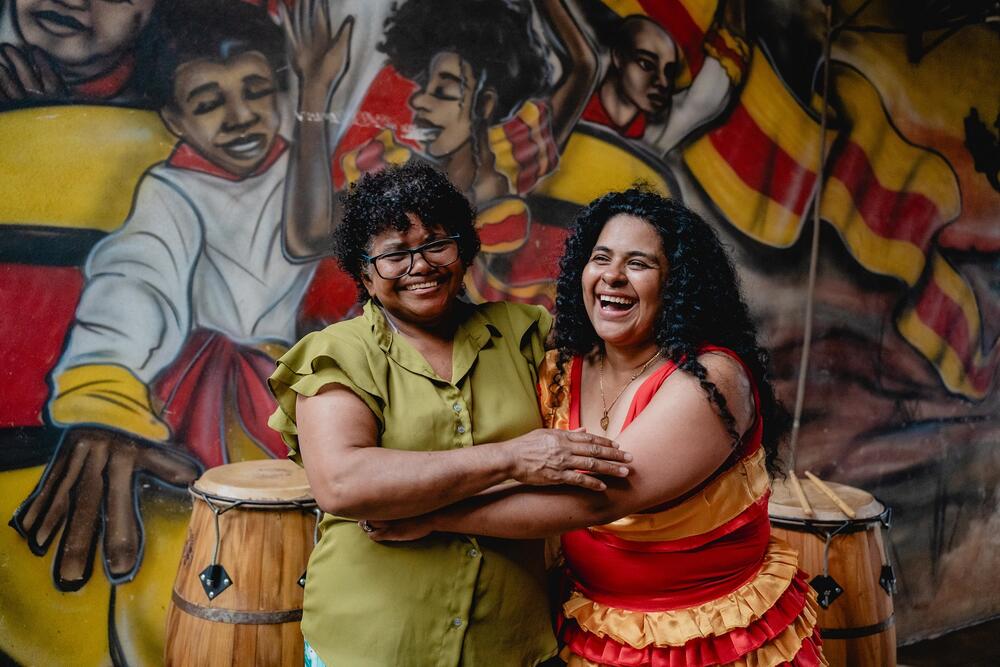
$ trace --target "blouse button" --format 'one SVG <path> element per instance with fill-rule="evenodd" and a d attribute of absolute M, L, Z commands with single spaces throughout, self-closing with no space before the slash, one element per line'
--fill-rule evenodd
<path fill-rule="evenodd" d="M 463 625 L 463 620 L 457 617 L 452 620 L 452 625 L 457 628 L 457 627 L 461 627 L 462 623 Z"/>
<path fill-rule="evenodd" d="M 453 404 L 453 409 L 456 413 L 460 413 L 462 409 L 462 406 L 458 403 Z"/>
<path fill-rule="evenodd" d="M 464 425 L 459 425 L 457 428 L 457 432 L 460 434 L 464 434 L 466 431 L 466 427 L 465 429 Z"/>

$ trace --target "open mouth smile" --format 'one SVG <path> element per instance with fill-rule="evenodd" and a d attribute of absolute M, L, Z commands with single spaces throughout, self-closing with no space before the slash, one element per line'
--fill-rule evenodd
<path fill-rule="evenodd" d="M 433 280 L 431 281 L 426 281 L 409 285 L 403 287 L 403 291 L 415 291 L 422 292 L 429 291 L 437 287 L 441 284 L 441 280 Z"/>
<path fill-rule="evenodd" d="M 266 138 L 265 134 L 256 133 L 242 136 L 220 145 L 220 148 L 232 157 L 239 159 L 244 159 L 256 157 L 264 150 L 266 143 Z"/>
<path fill-rule="evenodd" d="M 629 311 L 638 303 L 638 299 L 613 295 L 599 295 L 599 301 L 602 312 L 619 313 L 623 313 Z"/>
<path fill-rule="evenodd" d="M 49 10 L 39 10 L 31 14 L 38 26 L 44 31 L 57 36 L 64 37 L 74 35 L 80 33 L 86 33 L 91 32 L 89 28 L 78 20 L 70 16 Z"/>

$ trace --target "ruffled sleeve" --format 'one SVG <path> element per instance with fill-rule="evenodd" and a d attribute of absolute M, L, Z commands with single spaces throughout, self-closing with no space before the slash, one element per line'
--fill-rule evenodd
<path fill-rule="evenodd" d="M 504 302 L 507 309 L 510 325 L 518 341 L 522 355 L 529 361 L 532 367 L 537 369 L 545 359 L 545 342 L 552 327 L 553 319 L 550 313 L 542 306 Z"/>
<path fill-rule="evenodd" d="M 278 407 L 268 420 L 268 425 L 280 433 L 289 450 L 289 458 L 301 465 L 297 435 L 296 414 L 296 396 L 313 396 L 327 385 L 338 384 L 347 388 L 365 403 L 377 420 L 380 435 L 384 429 L 383 411 L 385 403 L 383 392 L 379 389 L 372 366 L 372 353 L 364 342 L 338 331 L 338 324 L 326 330 L 309 334 L 302 339 L 277 361 L 276 369 L 269 379 L 268 384 L 278 403 Z M 373 341 L 370 345 L 380 357 L 381 352 Z"/>

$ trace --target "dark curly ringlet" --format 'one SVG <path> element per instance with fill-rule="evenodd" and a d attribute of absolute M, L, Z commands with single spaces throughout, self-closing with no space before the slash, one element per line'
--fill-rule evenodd
<path fill-rule="evenodd" d="M 497 95 L 497 106 L 492 120 L 504 119 L 526 99 L 540 95 L 546 90 L 550 72 L 544 49 L 532 28 L 531 12 L 526 2 L 518 0 L 408 0 L 400 4 L 394 4 L 392 13 L 385 23 L 385 40 L 376 47 L 388 57 L 390 64 L 403 76 L 421 83 L 425 82 L 432 58 L 440 52 L 453 52 L 470 65 L 478 84 L 493 88 Z"/>
<path fill-rule="evenodd" d="M 390 166 L 380 171 L 365 174 L 342 195 L 343 219 L 333 233 L 334 253 L 340 265 L 358 284 L 360 303 L 369 300 L 362 278 L 367 265 L 363 256 L 367 254 L 374 238 L 386 230 L 392 229 L 404 232 L 412 225 L 406 213 L 417 214 L 426 229 L 440 226 L 447 235 L 458 235 L 459 258 L 467 268 L 480 249 L 480 242 L 475 226 L 475 210 L 468 200 L 442 173 L 426 162 L 414 159 L 401 166 Z"/>
<path fill-rule="evenodd" d="M 790 416 L 777 400 L 767 372 L 770 356 L 758 345 L 756 329 L 740 291 L 737 273 L 712 227 L 679 201 L 663 197 L 641 184 L 625 191 L 609 193 L 595 200 L 578 214 L 560 263 L 561 273 L 557 284 L 555 342 L 560 351 L 560 370 L 571 356 L 589 354 L 601 343 L 587 315 L 581 288 L 582 274 L 605 223 L 615 215 L 626 214 L 640 218 L 652 225 L 659 234 L 669 266 L 662 294 L 661 312 L 655 328 L 656 341 L 663 354 L 677 364 L 679 368 L 697 378 L 736 444 L 740 438 L 724 397 L 706 376 L 706 369 L 697 359 L 698 346 L 707 343 L 732 349 L 748 367 L 759 393 L 767 467 L 772 474 L 779 472 L 778 448 L 790 425 Z"/>

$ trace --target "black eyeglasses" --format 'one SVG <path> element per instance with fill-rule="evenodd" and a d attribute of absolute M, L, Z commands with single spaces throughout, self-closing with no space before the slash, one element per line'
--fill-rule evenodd
<path fill-rule="evenodd" d="M 454 235 L 445 238 L 434 240 L 411 249 L 386 252 L 375 256 L 362 255 L 363 259 L 374 267 L 380 277 L 387 280 L 397 279 L 410 273 L 413 266 L 414 257 L 418 252 L 431 267 L 443 267 L 453 263 L 459 258 L 458 240 L 460 235 Z"/>

